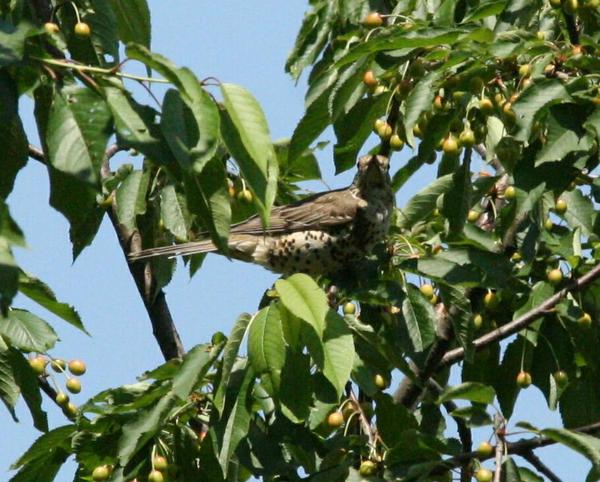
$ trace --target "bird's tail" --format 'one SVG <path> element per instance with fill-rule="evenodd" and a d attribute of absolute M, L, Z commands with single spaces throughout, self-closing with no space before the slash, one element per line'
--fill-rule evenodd
<path fill-rule="evenodd" d="M 175 245 L 164 246 L 152 248 L 129 254 L 127 259 L 131 262 L 137 261 L 159 256 L 166 256 L 170 257 L 181 256 L 186 256 L 201 253 L 205 253 L 218 250 L 211 240 L 201 240 Z"/>

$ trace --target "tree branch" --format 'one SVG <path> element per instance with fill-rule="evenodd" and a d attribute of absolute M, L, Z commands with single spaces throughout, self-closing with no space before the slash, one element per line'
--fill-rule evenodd
<path fill-rule="evenodd" d="M 490 344 L 503 339 L 518 332 L 543 315 L 555 306 L 570 292 L 580 290 L 600 277 L 600 264 L 598 264 L 587 273 L 579 278 L 574 280 L 565 287 L 546 300 L 537 307 L 527 312 L 516 319 L 474 340 L 473 343 L 475 350 L 479 350 Z M 448 366 L 464 358 L 466 351 L 462 348 L 457 348 L 447 352 L 443 357 L 439 366 Z"/>
<path fill-rule="evenodd" d="M 533 451 L 529 451 L 522 454 L 521 455 L 524 459 L 528 461 L 536 470 L 547 477 L 550 482 L 562 482 L 562 480 L 548 467 L 541 461 Z"/>
<path fill-rule="evenodd" d="M 139 263 L 127 263 L 127 255 L 132 252 L 142 251 L 142 239 L 138 230 L 131 231 L 119 222 L 116 210 L 116 200 L 112 205 L 107 211 L 110 220 L 116 233 L 129 270 L 144 304 L 152 325 L 154 337 L 157 341 L 165 360 L 184 357 L 185 351 L 169 309 L 164 291 L 156 288 L 157 282 L 151 262 Z M 112 145 L 106 150 L 104 162 L 101 169 L 101 175 L 103 179 L 110 175 L 110 167 L 109 162 L 112 157 L 122 149 L 116 145 Z"/>

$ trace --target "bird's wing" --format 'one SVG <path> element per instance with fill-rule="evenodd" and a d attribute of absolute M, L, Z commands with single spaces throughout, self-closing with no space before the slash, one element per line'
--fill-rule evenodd
<path fill-rule="evenodd" d="M 345 188 L 313 195 L 295 203 L 272 208 L 269 227 L 264 228 L 261 220 L 258 216 L 254 216 L 242 222 L 232 225 L 231 234 L 276 234 L 307 229 L 319 229 L 333 227 L 349 223 L 354 219 L 359 209 L 364 206 L 364 202 L 349 189 Z"/>

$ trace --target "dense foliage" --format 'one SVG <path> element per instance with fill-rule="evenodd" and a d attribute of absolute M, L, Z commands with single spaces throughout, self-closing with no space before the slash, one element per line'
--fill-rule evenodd
<path fill-rule="evenodd" d="M 588 480 L 600 480 L 600 441 L 593 435 L 600 424 L 600 310 L 599 221 L 600 182 L 595 174 L 600 158 L 600 12 L 597 0 L 411 0 L 312 0 L 286 68 L 294 79 L 310 68 L 305 113 L 288 142 L 273 144 L 261 106 L 245 88 L 212 78 L 203 80 L 151 50 L 150 12 L 145 0 L 0 1 L 0 397 L 11 412 L 22 395 L 42 435 L 16 463 L 14 481 L 52 481 L 63 462 L 73 455 L 78 465 L 74 480 L 152 481 L 245 480 L 253 476 L 271 480 L 450 480 L 456 471 L 462 480 L 492 480 L 479 461 L 496 457 L 496 476 L 508 481 L 538 481 L 553 475 L 532 453 L 540 444 L 560 443 L 580 452 L 594 464 Z M 54 369 L 80 375 L 86 368 L 78 363 L 64 367 L 50 356 L 58 337 L 53 328 L 36 314 L 11 306 L 17 291 L 84 331 L 78 312 L 58 300 L 43 282 L 19 269 L 11 252 L 24 244 L 24 235 L 9 215 L 8 200 L 16 176 L 27 162 L 41 162 L 47 167 L 52 206 L 68 218 L 74 259 L 92 242 L 104 216 L 109 216 L 125 251 L 191 240 L 204 233 L 225 251 L 230 224 L 257 212 L 267 224 L 272 206 L 299 199 L 298 182 L 321 178 L 314 150 L 322 147 L 318 138 L 331 125 L 336 136 L 333 160 L 338 173 L 352 168 L 360 152 L 387 154 L 412 147 L 414 156 L 402 166 L 392 157 L 393 186 L 396 191 L 429 164 L 437 166 L 437 178 L 396 212 L 388 243 L 343 276 L 316 280 L 298 273 L 267 287 L 256 314 L 241 314 L 229 336 L 220 333 L 184 354 L 161 289 L 170 281 L 176 261 L 165 259 L 130 266 L 167 363 L 140 376 L 137 383 L 103 391 L 78 408 L 49 379 L 48 360 Z M 521 390 L 531 385 L 543 392 L 550 410 L 560 410 L 564 428 L 543 429 L 520 423 L 531 435 L 525 441 L 511 442 L 506 425 Z M 19 96 L 33 97 L 41 147 L 30 146 L 18 110 Z M 41 407 L 42 389 L 65 412 L 66 425 L 50 429 Z M 133 99 L 128 82 L 169 84 L 161 98 Z M 488 425 L 495 444 L 473 449 L 470 428 Z M 112 170 L 110 160 L 118 151 L 130 151 L 132 162 Z M 147 67 L 148 77 L 128 74 L 125 67 L 134 60 Z M 201 268 L 202 255 L 195 255 L 186 262 L 192 276 Z M 393 377 L 402 382 L 394 394 L 387 389 Z M 448 385 L 451 370 L 462 382 Z M 76 377 L 65 390 L 79 391 Z M 457 425 L 457 439 L 447 428 Z"/>

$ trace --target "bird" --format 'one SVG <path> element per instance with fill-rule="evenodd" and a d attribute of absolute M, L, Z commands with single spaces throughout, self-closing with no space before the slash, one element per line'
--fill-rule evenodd
<path fill-rule="evenodd" d="M 348 187 L 314 194 L 294 203 L 274 207 L 271 211 L 268 227 L 264 227 L 261 219 L 256 215 L 231 226 L 228 242 L 228 257 L 258 264 L 274 272 L 286 275 L 302 272 L 313 276 L 339 272 L 365 257 L 387 235 L 394 206 L 394 195 L 391 185 L 388 157 L 380 155 L 367 155 L 358 159 L 356 176 Z M 218 252 L 218 248 L 209 238 L 196 241 L 141 250 L 128 255 L 131 263 L 158 256 L 187 256 L 200 253 Z"/>

